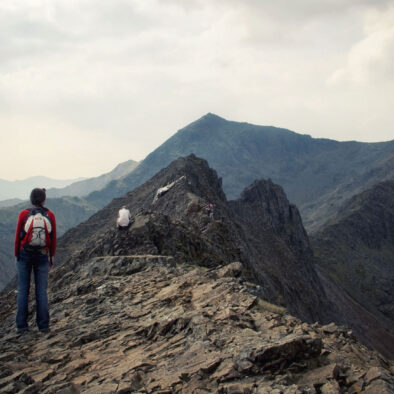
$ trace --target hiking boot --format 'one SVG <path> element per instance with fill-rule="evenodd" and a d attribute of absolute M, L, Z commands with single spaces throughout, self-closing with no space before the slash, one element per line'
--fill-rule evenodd
<path fill-rule="evenodd" d="M 17 330 L 17 334 L 20 335 L 21 335 L 25 334 L 29 332 L 29 328 L 18 328 Z"/>
<path fill-rule="evenodd" d="M 45 328 L 43 329 L 38 330 L 42 333 L 50 333 L 50 328 Z"/>

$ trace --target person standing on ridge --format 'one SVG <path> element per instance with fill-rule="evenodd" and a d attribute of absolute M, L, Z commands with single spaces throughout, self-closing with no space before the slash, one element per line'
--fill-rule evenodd
<path fill-rule="evenodd" d="M 49 326 L 49 313 L 47 291 L 49 269 L 53 267 L 56 247 L 56 222 L 54 214 L 44 206 L 46 199 L 46 189 L 34 188 L 29 196 L 33 208 L 22 210 L 19 214 L 17 224 L 15 237 L 14 252 L 16 258 L 18 282 L 17 309 L 16 324 L 18 333 L 23 333 L 29 330 L 27 319 L 28 319 L 28 302 L 30 286 L 30 279 L 32 270 L 34 271 L 36 306 L 36 321 L 39 331 L 46 333 L 50 331 Z"/>
<path fill-rule="evenodd" d="M 131 216 L 130 212 L 127 208 L 126 206 L 121 206 L 123 207 L 119 210 L 117 220 L 116 219 L 116 224 L 118 229 L 125 229 L 129 227 L 130 223 Z"/>
<path fill-rule="evenodd" d="M 208 208 L 207 212 L 210 219 L 213 220 L 214 218 L 214 206 L 211 202 L 208 207 Z"/>

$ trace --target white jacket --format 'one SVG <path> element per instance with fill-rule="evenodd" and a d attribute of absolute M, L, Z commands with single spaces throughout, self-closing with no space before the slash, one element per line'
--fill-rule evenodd
<path fill-rule="evenodd" d="M 117 224 L 120 226 L 124 227 L 129 225 L 131 217 L 130 211 L 128 209 L 124 208 L 123 208 L 119 210 L 119 216 L 117 220 Z"/>

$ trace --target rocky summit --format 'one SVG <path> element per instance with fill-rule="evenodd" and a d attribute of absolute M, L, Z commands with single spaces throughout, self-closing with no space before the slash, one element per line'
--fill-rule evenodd
<path fill-rule="evenodd" d="M 62 278 L 52 272 L 51 299 L 52 331 L 44 335 L 34 330 L 21 336 L 15 335 L 13 318 L 5 313 L 7 299 L 2 299 L 1 311 L 3 322 L 0 343 L 0 392 L 5 393 L 212 393 L 391 393 L 394 389 L 391 365 L 381 357 L 358 343 L 350 331 L 332 324 L 322 326 L 317 323 L 310 325 L 286 313 L 284 309 L 264 301 L 257 294 L 256 284 L 246 281 L 241 263 L 235 262 L 222 267 L 206 268 L 190 264 L 179 264 L 173 257 L 157 255 L 92 257 Z M 9 302 L 16 295 L 12 292 L 8 294 Z"/>
<path fill-rule="evenodd" d="M 351 331 L 330 322 L 335 313 L 315 271 L 311 249 L 297 208 L 289 203 L 283 190 L 269 180 L 260 180 L 247 187 L 237 201 L 227 201 L 221 187 L 221 180 L 205 161 L 192 155 L 173 162 L 143 185 L 112 202 L 85 222 L 70 230 L 59 240 L 58 265 L 51 273 L 49 293 L 51 316 L 51 333 L 42 335 L 34 329 L 34 300 L 30 306 L 30 333 L 16 335 L 14 320 L 16 291 L 10 287 L 0 298 L 0 391 L 6 393 L 22 392 L 27 393 L 209 393 L 389 393 L 394 391 L 393 363 L 358 342 Z M 124 204 L 130 209 L 133 219 L 129 229 L 117 230 L 114 224 L 118 210 Z M 209 204 L 213 204 L 213 215 L 208 214 Z"/>

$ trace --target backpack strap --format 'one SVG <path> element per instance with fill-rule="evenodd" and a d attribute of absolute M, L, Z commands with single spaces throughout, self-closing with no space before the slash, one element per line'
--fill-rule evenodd
<path fill-rule="evenodd" d="M 33 209 L 36 209 L 34 208 L 26 208 L 29 212 L 26 217 L 23 223 L 22 224 L 22 229 L 19 235 L 19 239 L 22 240 L 24 239 L 26 235 L 26 231 L 24 229 L 26 223 L 28 219 L 32 214 Z"/>
<path fill-rule="evenodd" d="M 44 207 L 40 207 L 41 212 L 43 215 L 44 216 L 48 219 L 51 225 L 51 226 L 53 230 L 53 223 L 48 213 L 49 209 L 48 209 Z M 50 239 L 52 240 L 53 236 L 53 231 L 52 231 L 48 234 Z"/>

